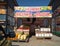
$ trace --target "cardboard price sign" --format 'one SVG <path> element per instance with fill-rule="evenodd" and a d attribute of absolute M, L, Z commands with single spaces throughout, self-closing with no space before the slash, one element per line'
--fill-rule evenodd
<path fill-rule="evenodd" d="M 6 14 L 6 10 L 4 9 L 0 9 L 0 14 Z"/>

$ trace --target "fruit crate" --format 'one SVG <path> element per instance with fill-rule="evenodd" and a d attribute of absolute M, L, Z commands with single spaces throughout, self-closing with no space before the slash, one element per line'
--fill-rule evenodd
<path fill-rule="evenodd" d="M 18 40 L 20 39 L 16 40 L 11 40 L 14 42 L 29 42 L 29 37 L 28 37 L 24 40 Z"/>
<path fill-rule="evenodd" d="M 28 37 L 24 40 L 17 40 L 20 42 L 29 42 L 29 38 Z"/>

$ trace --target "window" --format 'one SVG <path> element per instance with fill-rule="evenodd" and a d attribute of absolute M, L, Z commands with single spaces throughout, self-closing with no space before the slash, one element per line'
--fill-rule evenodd
<path fill-rule="evenodd" d="M 1 20 L 5 21 L 6 19 L 6 15 L 0 15 L 0 20 Z"/>
<path fill-rule="evenodd" d="M 16 25 L 15 24 L 15 19 L 13 17 L 9 16 L 8 15 L 8 20 L 9 22 L 8 23 L 12 26 Z"/>

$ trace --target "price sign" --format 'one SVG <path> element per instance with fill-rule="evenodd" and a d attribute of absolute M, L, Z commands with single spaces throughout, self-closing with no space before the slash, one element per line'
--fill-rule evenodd
<path fill-rule="evenodd" d="M 6 14 L 6 9 L 0 9 L 0 14 Z"/>

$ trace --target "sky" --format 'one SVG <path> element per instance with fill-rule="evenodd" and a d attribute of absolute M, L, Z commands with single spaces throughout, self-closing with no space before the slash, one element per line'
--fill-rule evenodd
<path fill-rule="evenodd" d="M 19 6 L 47 6 L 48 5 L 50 0 L 17 0 Z"/>

